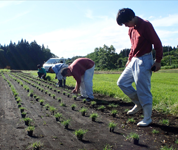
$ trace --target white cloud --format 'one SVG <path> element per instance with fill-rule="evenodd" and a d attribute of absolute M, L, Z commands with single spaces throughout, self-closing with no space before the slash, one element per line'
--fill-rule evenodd
<path fill-rule="evenodd" d="M 13 0 L 7 1 L 8 0 L 4 1 L 0 1 L 0 8 L 6 7 L 10 5 L 16 4 L 17 5 L 22 3 L 26 0 L 20 1 Z"/>
<path fill-rule="evenodd" d="M 79 56 L 84 56 L 92 52 L 93 52 L 96 47 L 101 47 L 105 44 L 108 46 L 112 45 L 117 49 L 115 50 L 119 53 L 121 49 L 128 48 L 130 47 L 130 43 L 129 38 L 127 32 L 128 32 L 128 28 L 118 26 L 115 20 L 115 18 L 110 18 L 112 19 L 104 19 L 100 21 L 94 23 L 88 24 L 84 24 L 80 26 L 74 28 L 62 29 L 43 34 L 35 37 L 31 36 L 32 40 L 36 40 L 38 44 L 44 44 L 50 48 L 53 53 L 60 57 L 64 57 L 66 58 L 81 55 Z"/>
<path fill-rule="evenodd" d="M 70 58 L 74 56 L 84 56 L 88 54 L 94 52 L 95 47 L 102 47 L 104 44 L 108 46 L 112 45 L 116 48 L 116 52 L 119 53 L 121 49 L 122 50 L 126 48 L 130 48 L 131 46 L 130 40 L 128 34 L 128 28 L 124 26 L 118 26 L 115 20 L 115 17 L 111 18 L 103 16 L 101 20 L 101 18 L 94 22 L 89 23 L 85 24 L 81 24 L 80 26 L 62 29 L 61 29 L 40 35 L 36 36 L 37 37 L 32 36 L 32 39 L 37 41 L 38 44 L 44 44 L 50 48 L 52 53 L 56 54 L 57 56 L 66 58 Z M 155 30 L 158 34 L 163 44 L 164 45 L 168 43 L 169 45 L 176 46 L 171 44 L 172 41 L 177 42 L 173 37 L 177 35 L 178 31 L 172 31 L 164 29 L 159 29 L 159 28 Z M 162 21 L 162 22 L 168 19 L 168 18 L 160 19 L 162 20 L 159 19 L 154 22 L 155 23 Z M 173 25 L 177 22 L 172 22 Z M 169 21 L 173 20 L 169 18 L 170 19 Z M 173 18 L 176 16 L 172 17 Z"/>
<path fill-rule="evenodd" d="M 173 14 L 175 15 L 170 15 L 166 17 L 162 18 L 157 18 L 150 22 L 155 26 L 159 26 L 162 27 L 160 26 L 166 27 L 171 26 L 178 25 L 178 14 Z"/>
<path fill-rule="evenodd" d="M 89 8 L 86 13 L 86 17 L 92 19 L 93 19 L 93 17 L 92 12 Z"/>

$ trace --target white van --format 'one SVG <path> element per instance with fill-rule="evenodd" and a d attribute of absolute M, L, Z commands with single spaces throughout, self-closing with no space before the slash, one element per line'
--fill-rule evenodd
<path fill-rule="evenodd" d="M 65 59 L 63 58 L 50 58 L 50 59 L 46 61 L 43 65 L 43 67 L 46 71 L 47 73 L 48 71 L 48 69 L 53 65 L 57 63 L 65 63 Z"/>

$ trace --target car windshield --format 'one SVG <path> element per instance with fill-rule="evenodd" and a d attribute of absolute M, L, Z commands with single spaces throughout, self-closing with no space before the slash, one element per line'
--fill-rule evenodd
<path fill-rule="evenodd" d="M 59 59 L 50 59 L 44 64 L 53 64 L 60 63 L 61 60 Z"/>

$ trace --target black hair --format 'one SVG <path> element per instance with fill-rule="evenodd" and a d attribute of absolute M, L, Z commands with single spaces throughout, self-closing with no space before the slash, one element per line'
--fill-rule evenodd
<path fill-rule="evenodd" d="M 119 25 L 121 25 L 132 20 L 135 16 L 135 14 L 133 10 L 129 8 L 122 8 L 124 9 L 120 9 L 117 15 L 116 20 Z"/>
<path fill-rule="evenodd" d="M 41 68 L 41 65 L 39 64 L 38 63 L 37 68 Z"/>
<path fill-rule="evenodd" d="M 67 73 L 69 69 L 70 68 L 65 68 L 61 69 L 61 75 L 64 77 L 66 77 Z"/>

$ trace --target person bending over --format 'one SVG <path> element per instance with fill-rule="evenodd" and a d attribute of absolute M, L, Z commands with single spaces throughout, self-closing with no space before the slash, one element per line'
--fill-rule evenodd
<path fill-rule="evenodd" d="M 42 79 L 46 80 L 45 76 L 46 78 L 46 71 L 39 63 L 37 66 L 38 70 L 37 74 L 38 72 L 38 77 Z"/>
<path fill-rule="evenodd" d="M 63 63 L 58 63 L 56 64 L 55 64 L 49 68 L 48 72 L 53 73 L 57 74 L 56 75 L 55 79 L 58 79 L 58 83 L 59 87 L 63 87 L 61 86 L 65 87 L 66 83 L 66 77 L 62 76 L 60 71 L 63 67 L 64 68 L 68 67 L 68 65 Z"/>
<path fill-rule="evenodd" d="M 76 83 L 75 87 L 72 92 L 76 94 L 79 93 L 79 88 L 80 90 L 81 97 L 78 97 L 78 99 L 81 99 L 86 98 L 87 101 L 90 101 L 94 99 L 93 92 L 93 76 L 94 72 L 95 64 L 91 59 L 85 58 L 78 58 L 71 64 L 66 68 L 64 68 L 61 70 L 61 74 L 64 76 L 73 76 L 76 81 Z"/>

